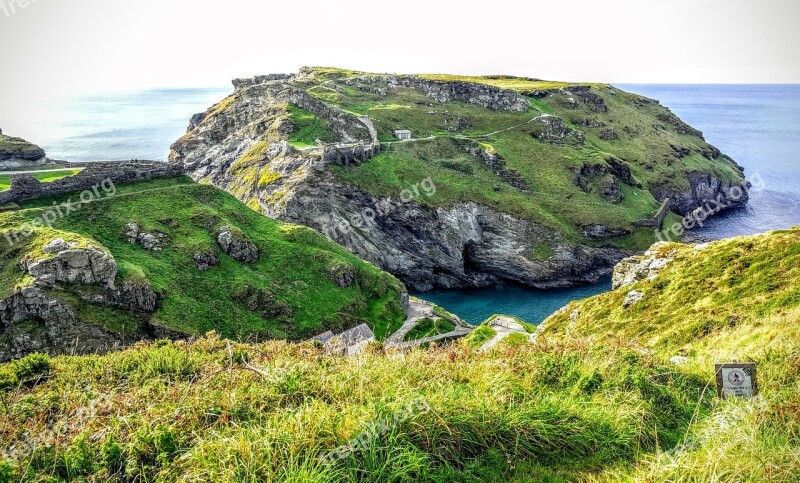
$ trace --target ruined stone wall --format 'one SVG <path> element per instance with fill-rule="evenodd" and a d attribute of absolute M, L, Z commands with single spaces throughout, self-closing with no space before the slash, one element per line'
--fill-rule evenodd
<path fill-rule="evenodd" d="M 181 168 L 167 163 L 95 163 L 75 175 L 45 183 L 41 182 L 28 173 L 12 175 L 10 189 L 0 192 L 0 205 L 8 203 L 25 201 L 91 189 L 109 180 L 115 184 L 177 176 L 183 174 Z"/>

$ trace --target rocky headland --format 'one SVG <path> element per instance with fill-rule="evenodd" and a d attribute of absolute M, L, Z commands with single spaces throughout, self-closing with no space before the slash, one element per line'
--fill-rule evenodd
<path fill-rule="evenodd" d="M 724 201 L 727 209 L 747 203 L 746 183 L 741 168 L 658 102 L 605 85 L 556 83 L 523 78 L 395 75 L 373 74 L 325 68 L 302 68 L 298 74 L 262 76 L 234 81 L 234 93 L 204 113 L 193 116 L 187 133 L 173 145 L 170 160 L 196 180 L 217 185 L 268 217 L 312 227 L 361 257 L 396 275 L 412 290 L 485 286 L 507 280 L 544 288 L 591 282 L 610 273 L 615 262 L 646 248 L 654 241 L 652 222 L 663 200 L 674 214 L 687 215 L 712 199 Z M 413 140 L 400 142 L 393 135 L 398 128 L 412 130 Z"/>

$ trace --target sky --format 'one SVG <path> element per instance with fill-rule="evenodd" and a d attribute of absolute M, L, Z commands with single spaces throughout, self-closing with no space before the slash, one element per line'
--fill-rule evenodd
<path fill-rule="evenodd" d="M 800 83 L 800 67 L 795 50 L 800 43 L 800 29 L 796 27 L 800 5 L 796 0 L 676 0 L 464 1 L 405 0 L 401 2 L 312 0 L 281 2 L 234 0 L 0 0 L 0 45 L 4 48 L 0 85 L 0 122 L 42 97 L 131 88 L 229 86 L 232 78 L 279 72 L 294 72 L 303 65 L 337 66 L 366 71 L 408 73 L 510 74 L 557 80 L 622 83 Z"/>

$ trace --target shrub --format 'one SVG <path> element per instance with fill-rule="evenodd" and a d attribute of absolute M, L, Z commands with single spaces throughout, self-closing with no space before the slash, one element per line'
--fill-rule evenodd
<path fill-rule="evenodd" d="M 50 373 L 51 369 L 51 361 L 49 355 L 38 353 L 33 353 L 23 358 L 13 362 L 12 366 L 16 376 L 19 381 L 24 383 L 47 377 Z"/>

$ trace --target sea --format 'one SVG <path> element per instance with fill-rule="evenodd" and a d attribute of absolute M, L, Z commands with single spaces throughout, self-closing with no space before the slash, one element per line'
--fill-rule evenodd
<path fill-rule="evenodd" d="M 733 236 L 753 234 L 800 225 L 800 85 L 617 85 L 623 89 L 657 99 L 689 124 L 703 132 L 707 140 L 737 161 L 754 182 L 748 207 L 710 219 L 693 234 L 703 238 L 718 239 Z M 69 97 L 50 101 L 28 112 L 36 114 L 15 120 L 2 120 L 4 133 L 24 137 L 42 146 L 51 158 L 70 161 L 87 161 L 133 159 L 167 160 L 170 144 L 184 133 L 191 115 L 203 111 L 229 94 L 231 88 L 155 89 L 111 92 Z M 535 290 L 511 284 L 475 290 L 437 291 L 417 295 L 442 306 L 471 324 L 478 324 L 494 313 L 514 315 L 532 323 L 539 323 L 556 310 L 572 300 L 588 297 L 610 290 L 610 280 L 605 279 L 596 284 L 557 290 Z"/>

